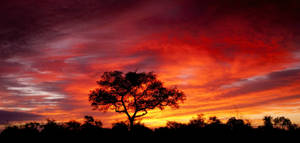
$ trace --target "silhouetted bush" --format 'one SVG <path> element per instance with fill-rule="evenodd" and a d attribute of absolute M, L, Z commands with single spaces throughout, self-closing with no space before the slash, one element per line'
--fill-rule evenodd
<path fill-rule="evenodd" d="M 17 126 L 15 125 L 6 127 L 2 132 L 0 136 L 0 140 L 12 140 L 16 139 L 35 140 L 55 140 L 59 138 L 70 141 L 79 139 L 90 140 L 98 139 L 102 140 L 119 141 L 136 139 L 133 141 L 138 141 L 139 139 L 151 141 L 155 141 L 158 139 L 165 139 L 165 141 L 175 141 L 179 139 L 198 139 L 223 140 L 235 141 L 248 140 L 257 141 L 261 139 L 266 141 L 282 139 L 286 140 L 298 138 L 300 134 L 300 130 L 298 126 L 292 123 L 288 118 L 282 117 L 274 118 L 270 116 L 263 117 L 264 125 L 260 126 L 256 128 L 252 127 L 250 123 L 245 120 L 235 118 L 235 117 L 230 118 L 224 123 L 216 117 L 211 117 L 206 121 L 201 114 L 198 117 L 189 121 L 188 123 L 183 123 L 171 121 L 167 122 L 166 126 L 153 129 L 153 130 L 140 123 L 135 124 L 132 130 L 129 130 L 129 125 L 125 122 L 118 122 L 113 124 L 111 128 L 102 128 L 102 122 L 93 118 L 92 116 L 85 116 L 83 123 L 75 121 L 63 122 L 57 122 L 53 120 L 49 120 L 45 123 L 32 122 Z"/>

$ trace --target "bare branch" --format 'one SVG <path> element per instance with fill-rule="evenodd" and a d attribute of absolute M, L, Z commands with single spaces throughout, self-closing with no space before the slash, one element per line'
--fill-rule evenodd
<path fill-rule="evenodd" d="M 139 115 L 134 116 L 136 117 L 136 118 L 144 116 L 148 113 L 147 110 L 142 110 L 145 112 Z"/>

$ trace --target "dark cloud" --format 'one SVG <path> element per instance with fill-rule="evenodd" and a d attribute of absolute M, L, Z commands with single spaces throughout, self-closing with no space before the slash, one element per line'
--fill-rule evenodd
<path fill-rule="evenodd" d="M 44 116 L 29 113 L 21 112 L 16 112 L 0 110 L 0 124 L 5 124 L 9 122 L 15 121 L 19 121 L 34 120 L 40 119 Z"/>
<path fill-rule="evenodd" d="M 216 97 L 217 99 L 222 98 L 226 98 L 239 96 L 246 95 L 246 94 L 259 92 L 273 89 L 281 87 L 285 87 L 291 85 L 292 83 L 299 82 L 300 78 L 300 69 L 289 69 L 291 70 L 287 70 L 272 72 L 264 76 L 258 77 L 255 79 L 249 79 L 241 80 L 240 84 L 241 84 L 238 88 L 228 92 L 224 94 L 219 95 Z"/>
<path fill-rule="evenodd" d="M 287 29 L 296 34 L 299 34 L 300 12 L 300 2 L 296 0 L 271 0 L 273 1 L 265 0 L 214 0 L 204 1 L 194 0 L 190 0 L 184 1 L 176 0 L 171 2 L 161 4 L 165 9 L 165 11 L 146 17 L 142 19 L 138 22 L 137 27 L 141 27 L 145 30 L 155 30 L 155 28 L 166 28 L 172 31 L 172 28 L 183 29 L 190 32 L 190 33 L 197 32 L 193 26 L 209 28 L 216 26 L 225 27 L 226 29 L 226 20 L 230 21 L 235 22 L 236 19 L 246 20 L 250 23 L 248 26 L 260 32 L 266 32 L 271 33 L 275 31 L 280 31 L 282 28 Z M 273 29 L 269 31 L 265 29 Z M 214 31 L 217 32 L 223 32 L 221 31 Z M 154 6 L 158 7 L 157 5 Z"/>
<path fill-rule="evenodd" d="M 235 0 L 224 0 L 202 1 L 192 0 L 184 1 L 161 1 L 159 4 L 152 1 L 143 2 L 134 0 L 114 1 L 116 0 L 91 0 L 81 1 L 77 0 L 71 1 L 58 1 L 46 0 L 42 2 L 37 0 L 17 1 L 19 0 L 5 0 L 1 1 L 0 12 L 0 17 L 1 21 L 0 28 L 0 45 L 1 49 L 0 54 L 1 59 L 17 55 L 28 56 L 34 55 L 40 49 L 33 46 L 42 43 L 50 39 L 57 38 L 66 34 L 65 29 L 72 28 L 72 26 L 80 25 L 84 27 L 83 25 L 96 22 L 100 26 L 108 25 L 116 23 L 121 15 L 127 12 L 133 11 L 137 13 L 136 15 L 129 14 L 120 20 L 137 19 L 134 23 L 130 23 L 138 29 L 145 31 L 156 31 L 162 27 L 181 27 L 188 31 L 190 26 L 190 32 L 195 31 L 194 26 L 201 26 L 208 25 L 215 26 L 214 22 L 227 16 L 240 16 L 252 22 L 251 26 L 256 28 L 259 31 L 264 31 L 266 27 L 270 27 L 278 25 L 271 29 L 273 31 L 280 26 L 288 29 L 292 29 L 291 32 L 297 31 L 300 19 L 299 15 L 299 1 L 293 0 L 282 1 L 280 0 L 269 1 L 265 0 L 247 0 L 243 1 Z M 144 14 L 140 19 L 138 13 L 143 13 L 143 10 L 138 8 L 141 6 L 148 7 L 148 9 L 152 9 L 151 14 Z M 107 35 L 110 36 L 121 35 L 117 33 L 114 35 Z M 121 26 L 126 27 L 129 25 L 122 25 Z"/>
<path fill-rule="evenodd" d="M 299 33 L 300 15 L 300 2 L 296 0 L 212 0 L 208 1 L 190 0 L 183 1 L 179 0 L 144 1 L 132 0 L 42 0 L 28 0 L 24 1 L 16 0 L 2 0 L 0 6 L 0 98 L 1 108 L 15 110 L 32 110 L 36 113 L 54 113 L 58 111 L 64 115 L 89 113 L 87 96 L 88 90 L 96 80 L 95 73 L 118 69 L 123 70 L 158 71 L 163 74 L 171 66 L 176 67 L 168 73 L 167 81 L 195 78 L 200 83 L 189 83 L 179 86 L 185 89 L 206 89 L 209 93 L 219 90 L 222 86 L 236 81 L 243 84 L 227 93 L 220 95 L 216 99 L 239 96 L 286 86 L 299 80 L 299 69 L 271 72 L 275 69 L 268 69 L 268 63 L 272 67 L 293 61 L 290 52 L 298 47 L 292 45 Z M 179 79 L 170 72 L 180 72 L 195 65 L 202 69 L 208 68 L 204 76 L 210 76 L 202 82 L 202 78 L 196 77 L 187 77 Z M 19 119 L 35 117 L 31 114 L 0 111 L 1 115 L 18 116 Z M 282 100 L 286 100 L 290 97 L 244 104 L 240 107 L 249 107 Z M 272 72 L 261 78 L 252 80 L 248 77 L 257 76 L 254 72 L 248 75 L 245 71 L 254 71 L 262 66 L 267 68 L 256 72 L 258 74 Z M 194 64 L 203 59 L 197 57 L 204 57 L 208 59 L 203 65 Z M 238 71 L 233 76 L 227 71 Z M 230 109 L 229 105 L 220 109 Z M 289 98 L 298 99 L 297 95 Z M 151 43 L 143 45 L 143 41 Z M 218 70 L 224 73 L 219 75 Z M 64 98 L 55 98 L 60 95 Z M 192 95 L 196 99 L 198 95 Z M 248 69 L 252 67 L 257 69 Z"/>
<path fill-rule="evenodd" d="M 25 56 L 26 55 L 31 55 L 38 49 L 33 49 L 33 45 L 39 44 L 47 40 L 59 37 L 65 34 L 60 27 L 68 28 L 69 24 L 79 23 L 84 24 L 86 20 L 91 21 L 99 20 L 106 24 L 110 20 L 112 16 L 116 16 L 139 2 L 132 0 L 119 1 L 109 0 L 92 0 L 82 1 L 78 0 L 70 1 L 57 1 L 47 0 L 43 1 L 33 0 L 24 1 L 12 0 L 5 0 L 1 1 L 0 10 L 0 17 L 1 21 L 0 26 L 0 57 L 1 59 L 19 55 Z"/>

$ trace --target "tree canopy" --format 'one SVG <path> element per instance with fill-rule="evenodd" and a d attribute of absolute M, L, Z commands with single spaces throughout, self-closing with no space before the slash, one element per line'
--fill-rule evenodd
<path fill-rule="evenodd" d="M 95 109 L 102 111 L 114 110 L 115 112 L 122 113 L 126 114 L 130 122 L 130 126 L 133 127 L 134 120 L 147 114 L 149 110 L 153 109 L 158 108 L 162 110 L 167 106 L 178 108 L 179 101 L 184 101 L 186 97 L 184 93 L 176 88 L 166 88 L 160 80 L 158 80 L 156 75 L 152 72 L 145 73 L 145 72 L 138 73 L 136 72 L 127 72 L 126 74 L 120 71 L 113 71 L 111 72 L 104 72 L 101 76 L 100 80 L 96 82 L 100 87 L 91 91 L 89 95 L 89 101 L 91 102 L 91 106 Z"/>

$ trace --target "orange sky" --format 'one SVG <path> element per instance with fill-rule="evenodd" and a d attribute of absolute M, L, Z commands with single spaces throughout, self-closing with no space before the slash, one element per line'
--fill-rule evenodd
<path fill-rule="evenodd" d="M 18 2 L 13 0 L 3 4 L 0 9 L 6 12 L 0 14 L 3 23 L 0 27 L 1 36 L 0 69 L 0 123 L 7 121 L 39 120 L 49 118 L 60 120 L 80 119 L 85 115 L 92 115 L 103 121 L 105 126 L 109 126 L 114 122 L 124 120 L 126 116 L 112 112 L 102 113 L 97 111 L 93 111 L 88 102 L 88 94 L 90 90 L 97 87 L 96 82 L 104 71 L 120 70 L 124 72 L 136 70 L 143 72 L 154 71 L 167 87 L 176 86 L 187 94 L 187 100 L 177 110 L 167 109 L 162 112 L 155 110 L 149 113 L 143 121 L 146 125 L 153 126 L 163 125 L 168 121 L 187 121 L 199 114 L 210 116 L 214 115 L 225 119 L 232 116 L 249 119 L 254 121 L 266 115 L 279 116 L 283 115 L 300 124 L 300 66 L 299 29 L 300 19 L 299 2 L 291 0 L 283 2 L 278 0 L 271 2 L 250 0 L 240 1 L 235 0 L 231 1 L 216 0 L 211 2 L 189 0 L 185 1 L 137 1 L 133 0 L 119 1 L 102 1 L 90 0 L 82 2 L 59 1 L 55 2 L 48 0 L 43 3 L 33 0 Z"/>

